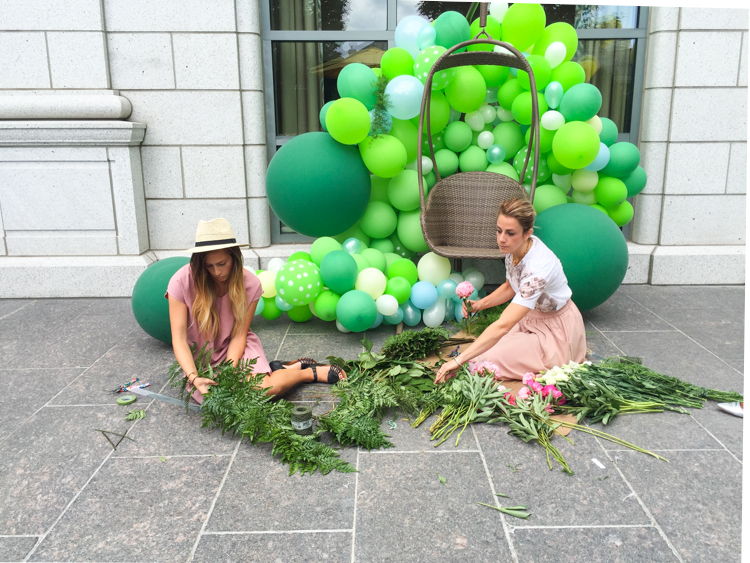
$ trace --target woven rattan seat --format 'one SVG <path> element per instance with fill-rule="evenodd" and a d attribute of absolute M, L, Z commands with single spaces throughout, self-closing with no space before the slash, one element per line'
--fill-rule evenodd
<path fill-rule="evenodd" d="M 533 152 L 533 166 L 530 191 L 528 195 L 522 184 L 504 175 L 492 172 L 458 172 L 446 178 L 440 177 L 431 140 L 429 102 L 434 74 L 443 69 L 467 65 L 503 65 L 526 71 L 529 75 L 531 91 L 537 92 L 532 70 L 525 57 L 509 43 L 493 40 L 483 30 L 473 39 L 453 46 L 437 59 L 426 79 L 419 121 L 419 139 L 427 139 L 437 181 L 426 198 L 422 173 L 422 143 L 418 143 L 417 163 L 420 198 L 422 231 L 428 247 L 437 254 L 449 258 L 499 259 L 504 257 L 496 243 L 496 224 L 498 207 L 505 200 L 520 197 L 532 201 L 536 187 L 539 156 L 538 143 L 533 143 L 534 139 L 539 137 L 539 111 L 536 97 L 532 95 L 532 115 L 531 132 L 526 159 L 520 177 L 524 179 L 530 158 Z M 454 51 L 476 44 L 488 44 L 502 46 L 509 53 L 500 53 L 492 51 L 471 51 L 460 53 Z M 482 2 L 480 20 L 482 29 L 486 20 L 487 4 Z"/>

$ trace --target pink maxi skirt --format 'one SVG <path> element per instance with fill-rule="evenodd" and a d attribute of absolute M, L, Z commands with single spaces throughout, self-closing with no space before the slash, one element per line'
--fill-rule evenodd
<path fill-rule="evenodd" d="M 483 354 L 474 358 L 471 362 L 489 361 L 497 365 L 503 379 L 521 379 L 526 372 L 536 373 L 574 361 L 580 363 L 585 360 L 586 344 L 584 323 L 580 312 L 571 299 L 564 306 L 557 311 L 547 313 L 531 310 L 502 338 L 491 348 Z"/>

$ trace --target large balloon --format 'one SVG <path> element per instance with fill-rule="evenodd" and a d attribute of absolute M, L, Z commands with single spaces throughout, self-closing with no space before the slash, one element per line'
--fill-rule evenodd
<path fill-rule="evenodd" d="M 175 273 L 189 262 L 189 257 L 168 257 L 151 264 L 140 275 L 133 289 L 131 304 L 135 318 L 141 328 L 147 333 L 154 338 L 168 344 L 172 343 L 171 327 L 169 316 L 169 303 L 164 297 L 170 280 Z"/>
<path fill-rule="evenodd" d="M 372 297 L 363 291 L 356 290 L 352 290 L 341 296 L 336 307 L 336 313 L 337 319 L 343 327 L 352 332 L 362 332 L 368 329 L 377 318 L 377 310 L 375 302 Z"/>
<path fill-rule="evenodd" d="M 359 151 L 363 162 L 367 169 L 374 174 L 383 178 L 391 178 L 403 170 L 407 162 L 407 151 L 403 144 L 395 137 L 388 135 L 380 135 L 376 138 L 368 137 L 359 144 Z M 364 208 L 360 213 L 360 216 L 364 212 Z M 369 184 L 369 173 L 368 175 L 368 186 Z M 342 200 L 346 197 L 342 195 Z M 337 221 L 331 221 L 335 224 Z M 282 149 L 287 145 L 285 144 Z"/>
<path fill-rule="evenodd" d="M 350 63 L 343 67 L 338 76 L 337 81 L 337 89 L 341 98 L 353 98 L 358 100 L 369 110 L 373 109 L 376 101 L 376 95 L 375 97 L 377 78 L 375 72 L 369 67 L 361 63 Z"/>
<path fill-rule="evenodd" d="M 311 132 L 296 136 L 280 147 L 270 162 L 266 177 L 266 191 L 269 203 L 274 212 L 285 225 L 304 235 L 315 237 L 335 235 L 339 231 L 352 227 L 363 214 L 370 196 L 370 175 L 356 147 L 343 145 L 334 140 L 329 134 L 321 132 Z M 401 146 L 405 165 L 405 150 L 398 140 L 392 139 Z M 369 142 L 365 140 L 360 146 Z"/>
<path fill-rule="evenodd" d="M 570 287 L 572 291 L 572 299 L 579 309 L 583 311 L 592 309 L 603 303 L 615 292 L 622 282 L 627 271 L 628 261 L 628 252 L 627 245 L 621 231 L 613 221 L 598 210 L 585 205 L 573 203 L 551 207 L 536 217 L 535 226 L 540 228 L 534 232 L 548 246 L 561 262 Z"/>

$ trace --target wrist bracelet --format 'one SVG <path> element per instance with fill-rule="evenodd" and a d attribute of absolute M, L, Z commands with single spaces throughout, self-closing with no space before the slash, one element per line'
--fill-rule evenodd
<path fill-rule="evenodd" d="M 458 357 L 457 356 L 453 358 L 455 361 L 458 367 L 459 365 L 459 368 L 461 364 L 458 360 Z"/>
<path fill-rule="evenodd" d="M 188 374 L 187 373 L 186 379 L 187 377 L 188 383 L 192 385 L 195 378 L 193 378 L 192 382 L 190 379 L 190 375 L 195 375 L 197 379 L 197 372 L 192 372 Z"/>

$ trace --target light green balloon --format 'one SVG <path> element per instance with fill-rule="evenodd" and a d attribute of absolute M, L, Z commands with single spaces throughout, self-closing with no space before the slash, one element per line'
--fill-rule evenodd
<path fill-rule="evenodd" d="M 394 247 L 394 253 L 398 255 L 403 258 L 410 258 L 414 256 L 414 252 L 409 249 L 405 246 L 403 244 L 398 237 L 397 233 L 395 233 L 388 238 L 393 243 Z"/>
<path fill-rule="evenodd" d="M 502 25 L 495 17 L 488 15 L 486 19 L 486 26 L 484 30 L 492 39 L 500 41 L 502 37 Z M 494 47 L 492 44 L 475 44 L 477 45 L 472 45 L 467 48 L 468 51 L 492 51 Z M 480 26 L 480 18 L 476 18 L 471 24 L 470 29 L 470 35 L 472 38 L 477 36 L 482 29 Z"/>
<path fill-rule="evenodd" d="M 594 204 L 589 206 L 595 209 L 596 209 L 609 216 L 608 212 L 604 207 L 599 204 Z"/>
<path fill-rule="evenodd" d="M 550 178 L 552 173 L 547 164 L 546 156 L 540 154 L 537 175 L 537 182 L 540 184 Z M 525 159 L 528 152 L 528 147 L 524 147 L 514 156 L 513 166 L 519 175 L 522 173 Z M 526 174 L 522 181 L 525 183 L 531 183 L 534 168 L 533 157 L 533 152 L 526 167 Z"/>
<path fill-rule="evenodd" d="M 297 251 L 288 258 L 287 262 L 292 262 L 292 261 L 301 259 L 313 262 L 312 256 L 308 253 L 304 251 Z"/>
<path fill-rule="evenodd" d="M 568 61 L 561 64 L 552 70 L 551 80 L 558 82 L 562 85 L 564 93 L 566 92 L 573 86 L 585 82 L 586 75 L 582 65 L 572 61 Z"/>
<path fill-rule="evenodd" d="M 383 272 L 372 266 L 361 271 L 358 276 L 355 286 L 355 290 L 363 291 L 372 297 L 374 300 L 381 296 L 385 290 L 387 282 L 387 278 Z"/>
<path fill-rule="evenodd" d="M 500 87 L 508 78 L 510 69 L 508 67 L 495 65 L 475 65 L 475 67 L 483 77 L 488 88 Z"/>
<path fill-rule="evenodd" d="M 406 303 L 410 296 L 412 284 L 409 280 L 401 276 L 391 276 L 386 285 L 385 294 L 391 295 L 396 298 L 398 303 L 401 304 Z M 414 273 L 416 282 L 416 265 L 415 267 Z"/>
<path fill-rule="evenodd" d="M 459 155 L 459 166 L 462 172 L 479 171 L 485 171 L 489 163 L 486 158 L 486 152 L 477 146 L 471 146 Z"/>
<path fill-rule="evenodd" d="M 400 75 L 413 75 L 413 69 L 414 61 L 409 52 L 405 49 L 397 47 L 392 47 L 384 52 L 380 62 L 380 66 L 382 73 L 390 80 Z"/>
<path fill-rule="evenodd" d="M 574 189 L 571 194 L 572 202 L 587 205 L 593 205 L 597 203 L 596 195 L 593 191 L 587 192 L 581 192 Z"/>
<path fill-rule="evenodd" d="M 336 141 L 346 145 L 354 145 L 364 140 L 367 136 L 370 126 L 370 118 L 368 110 L 360 101 L 352 98 L 340 98 L 333 103 L 329 108 L 325 116 L 326 130 Z"/>
<path fill-rule="evenodd" d="M 485 171 L 492 172 L 502 174 L 507 176 L 511 178 L 516 181 L 519 181 L 520 178 L 518 173 L 515 169 L 510 163 L 506 162 L 502 162 L 500 163 L 490 164 Z"/>
<path fill-rule="evenodd" d="M 364 233 L 373 238 L 385 238 L 391 235 L 396 229 L 397 219 L 396 213 L 393 209 L 390 204 L 381 202 L 370 202 L 367 207 L 364 214 L 360 220 L 360 225 Z"/>
<path fill-rule="evenodd" d="M 536 187 L 533 204 L 536 213 L 540 213 L 545 210 L 556 205 L 566 204 L 567 200 L 566 195 L 562 193 L 562 191 L 554 185 L 544 184 Z"/>
<path fill-rule="evenodd" d="M 371 267 L 376 268 L 385 274 L 386 268 L 386 261 L 384 253 L 379 250 L 372 248 L 368 248 L 360 252 L 361 256 L 363 256 L 370 263 Z"/>
<path fill-rule="evenodd" d="M 403 258 L 392 263 L 388 268 L 387 274 L 390 279 L 400 277 L 406 279 L 410 286 L 414 284 L 418 281 L 418 270 L 416 265 L 411 260 Z"/>
<path fill-rule="evenodd" d="M 388 185 L 388 198 L 391 205 L 395 208 L 401 211 L 411 211 L 420 207 L 420 203 L 418 181 L 418 171 L 407 169 L 401 172 L 391 179 Z"/>
<path fill-rule="evenodd" d="M 399 140 L 406 149 L 406 163 L 411 162 L 416 159 L 418 148 L 418 129 L 411 121 L 392 118 L 393 125 L 389 135 Z"/>
<path fill-rule="evenodd" d="M 388 271 L 387 270 L 394 261 L 399 259 L 402 257 L 397 254 L 393 252 L 385 252 L 384 255 L 386 262 L 386 272 Z"/>
<path fill-rule="evenodd" d="M 393 253 L 394 249 L 394 245 L 390 239 L 382 239 L 372 240 L 370 247 L 370 249 L 374 249 L 379 251 L 385 254 L 389 253 Z"/>
<path fill-rule="evenodd" d="M 425 196 L 426 198 L 430 190 L 437 182 L 437 178 L 434 170 L 424 176 L 423 178 L 427 188 L 425 191 Z"/>
<path fill-rule="evenodd" d="M 564 175 L 572 173 L 573 171 L 572 169 L 565 167 L 560 164 L 552 151 L 547 153 L 547 163 L 552 173 L 559 175 Z"/>
<path fill-rule="evenodd" d="M 276 275 L 275 287 L 281 299 L 294 306 L 307 305 L 315 299 L 323 289 L 320 273 L 319 266 L 311 262 L 303 260 L 296 260 L 287 263 L 279 269 Z"/>
<path fill-rule="evenodd" d="M 458 170 L 459 162 L 458 156 L 448 148 L 437 151 L 435 154 L 435 158 L 438 170 L 442 178 L 445 178 L 453 174 Z"/>
<path fill-rule="evenodd" d="M 526 125 L 530 125 L 532 121 L 532 93 L 528 91 L 524 91 L 513 101 L 512 110 L 513 118 L 519 123 Z M 549 108 L 543 93 L 537 92 L 538 109 L 540 117 Z"/>
<path fill-rule="evenodd" d="M 413 68 L 413 75 L 425 84 L 430 70 L 434 65 L 437 60 L 447 49 L 439 45 L 424 48 L 417 56 Z M 448 69 L 444 69 L 433 75 L 432 90 L 435 91 L 444 89 L 454 78 L 455 73 L 453 68 Z"/>
<path fill-rule="evenodd" d="M 500 106 L 509 111 L 512 110 L 513 103 L 517 96 L 523 92 L 524 90 L 516 78 L 512 78 L 500 86 L 498 93 L 498 102 Z"/>
<path fill-rule="evenodd" d="M 366 107 L 368 111 L 374 108 L 376 100 L 377 77 L 371 68 L 361 63 L 350 63 L 343 67 L 340 72 L 337 79 L 337 89 L 341 98 L 353 98 L 358 100 Z"/>
<path fill-rule="evenodd" d="M 368 137 L 358 145 L 360 154 L 365 165 L 370 172 L 378 176 L 385 178 L 391 178 L 403 170 L 407 162 L 407 151 L 404 145 L 395 137 L 388 135 L 380 135 L 376 138 Z"/>
<path fill-rule="evenodd" d="M 364 257 L 360 254 L 352 254 L 351 256 L 354 258 L 357 264 L 358 272 L 360 272 L 365 269 L 370 267 L 369 261 Z"/>
<path fill-rule="evenodd" d="M 532 54 L 544 56 L 548 47 L 554 42 L 560 42 L 564 44 L 566 48 L 566 55 L 564 61 L 570 61 L 575 54 L 578 48 L 578 37 L 575 28 L 571 25 L 565 22 L 556 22 L 547 26 L 535 43 Z"/>
<path fill-rule="evenodd" d="M 540 139 L 539 146 L 540 153 L 546 153 L 550 151 L 552 147 L 552 142 L 557 130 L 548 130 L 540 125 L 539 130 L 539 134 Z M 525 135 L 524 144 L 528 145 L 531 133 L 531 128 L 530 126 Z M 537 145 L 537 139 L 535 139 L 532 148 Z"/>
<path fill-rule="evenodd" d="M 336 320 L 336 307 L 341 296 L 330 290 L 324 290 L 316 299 L 314 303 L 315 313 L 321 320 L 328 321 L 332 321 Z"/>
<path fill-rule="evenodd" d="M 465 150 L 471 145 L 472 137 L 472 131 L 468 124 L 462 121 L 455 121 L 447 126 L 445 130 L 445 136 L 444 140 L 447 148 L 454 152 L 461 152 Z"/>
<path fill-rule="evenodd" d="M 406 212 L 404 211 L 399 214 L 397 230 L 398 237 L 405 247 L 415 252 L 426 252 L 429 248 L 425 240 L 421 229 L 420 216 L 420 210 Z"/>
<path fill-rule="evenodd" d="M 468 113 L 477 110 L 484 102 L 487 87 L 485 81 L 480 72 L 471 66 L 456 67 L 454 79 L 445 87 L 446 98 L 451 106 L 462 113 Z"/>
<path fill-rule="evenodd" d="M 627 197 L 627 188 L 623 182 L 618 178 L 600 175 L 598 184 L 594 190 L 594 193 L 599 204 L 600 204 L 608 210 L 619 206 Z"/>
<path fill-rule="evenodd" d="M 535 55 L 530 55 L 527 59 L 532 69 L 534 75 L 536 90 L 541 92 L 548 85 L 551 79 L 551 74 L 552 70 L 548 61 L 543 56 Z M 517 73 L 517 79 L 521 87 L 526 91 L 530 90 L 530 81 L 528 73 L 519 69 Z"/>
<path fill-rule="evenodd" d="M 296 322 L 306 322 L 312 318 L 313 314 L 308 303 L 308 305 L 297 306 L 287 311 L 287 314 L 290 319 Z"/>
<path fill-rule="evenodd" d="M 552 142 L 552 150 L 556 159 L 561 165 L 574 170 L 585 167 L 592 163 L 598 154 L 600 147 L 599 137 L 593 127 L 586 122 L 574 121 L 563 125 L 557 132 Z"/>
<path fill-rule="evenodd" d="M 502 27 L 503 41 L 509 42 L 520 51 L 523 51 L 535 43 L 541 36 L 545 28 L 546 22 L 546 15 L 544 9 L 540 4 L 527 4 L 515 3 L 508 9 L 503 18 L 502 23 Z"/>
<path fill-rule="evenodd" d="M 619 227 L 623 227 L 632 220 L 634 214 L 634 210 L 631 204 L 626 200 L 616 207 L 607 210 L 607 212 L 610 217 Z"/>
<path fill-rule="evenodd" d="M 331 252 L 342 249 L 341 244 L 333 238 L 329 237 L 320 237 L 313 242 L 311 246 L 310 256 L 313 263 L 319 266 L 326 255 Z M 289 262 L 293 261 L 291 256 Z"/>
<path fill-rule="evenodd" d="M 446 97 L 442 91 L 432 91 L 430 99 L 430 126 L 431 132 L 440 132 L 448 125 L 450 118 L 450 106 Z M 419 115 L 416 119 L 418 124 Z"/>
<path fill-rule="evenodd" d="M 387 189 L 389 181 L 389 178 L 382 178 L 375 175 L 371 175 L 371 191 L 369 200 L 370 202 L 377 201 L 388 203 Z"/>
<path fill-rule="evenodd" d="M 505 160 L 512 160 L 514 156 L 524 145 L 524 136 L 518 124 L 514 122 L 502 122 L 493 129 L 494 143 L 504 147 L 506 156 Z"/>

